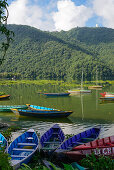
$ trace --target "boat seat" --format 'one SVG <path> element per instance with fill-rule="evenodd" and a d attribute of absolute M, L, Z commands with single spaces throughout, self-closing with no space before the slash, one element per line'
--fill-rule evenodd
<path fill-rule="evenodd" d="M 34 149 L 29 149 L 17 148 L 13 148 L 13 151 L 32 151 L 33 153 Z"/>
<path fill-rule="evenodd" d="M 60 134 L 57 132 L 53 132 L 53 134 L 58 134 L 56 135 Z"/>
<path fill-rule="evenodd" d="M 53 142 L 46 141 L 48 142 L 44 142 L 44 144 L 61 144 L 61 142 L 55 141 L 51 141 Z"/>
<path fill-rule="evenodd" d="M 82 138 L 83 141 L 83 139 L 90 140 L 95 140 L 95 138 Z"/>
<path fill-rule="evenodd" d="M 16 155 L 11 155 L 12 158 L 23 158 L 28 156 Z"/>
<path fill-rule="evenodd" d="M 56 148 L 48 148 L 44 147 L 40 149 L 45 150 L 52 150 Z"/>
<path fill-rule="evenodd" d="M 28 137 L 25 139 L 29 140 L 33 140 L 33 137 Z"/>
<path fill-rule="evenodd" d="M 30 146 L 36 146 L 36 144 L 32 143 L 18 143 L 17 145 Z"/>
<path fill-rule="evenodd" d="M 80 142 L 75 142 L 80 145 L 84 144 L 86 143 Z"/>
<path fill-rule="evenodd" d="M 67 147 L 67 149 L 72 149 L 74 147 L 69 147 L 71 146 Z"/>

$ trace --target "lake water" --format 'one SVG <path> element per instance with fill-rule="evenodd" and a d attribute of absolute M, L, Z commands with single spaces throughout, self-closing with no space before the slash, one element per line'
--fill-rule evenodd
<path fill-rule="evenodd" d="M 53 119 L 39 118 L 26 117 L 18 116 L 11 112 L 7 113 L 8 112 L 0 112 L 0 121 L 8 123 L 12 125 L 18 125 L 22 127 L 22 130 L 18 132 L 13 133 L 13 138 L 17 137 L 23 131 L 27 129 L 32 128 L 34 129 L 42 135 L 46 130 L 50 128 L 53 124 L 58 123 L 63 130 L 65 134 L 76 134 L 82 132 L 82 131 L 92 127 L 95 125 L 102 125 L 102 130 L 100 136 L 100 137 L 104 137 L 112 135 L 114 135 L 114 102 L 108 102 L 104 103 L 99 99 L 100 95 L 101 94 L 98 93 L 106 91 L 110 92 L 114 92 L 114 86 L 111 86 L 105 87 L 100 90 L 92 90 L 92 93 L 88 94 L 86 94 L 62 97 L 47 97 L 38 93 L 39 91 L 52 92 L 62 92 L 67 89 L 58 86 L 54 87 L 50 85 L 39 86 L 33 84 L 29 85 L 23 84 L 19 84 L 21 85 L 14 85 L 0 86 L 0 91 L 2 91 L 6 93 L 11 95 L 10 99 L 8 100 L 0 100 L 0 105 L 15 105 L 32 104 L 36 105 L 49 107 L 54 108 L 61 110 L 71 110 L 74 112 L 67 118 L 57 118 Z"/>

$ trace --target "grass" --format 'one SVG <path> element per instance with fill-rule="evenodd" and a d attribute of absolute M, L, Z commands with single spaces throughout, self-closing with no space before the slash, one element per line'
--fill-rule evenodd
<path fill-rule="evenodd" d="M 52 80 L 15 80 L 17 81 L 11 80 L 0 80 L 0 85 L 6 85 L 21 84 L 29 84 L 44 85 L 50 85 L 48 84 L 53 85 L 57 85 L 65 87 L 65 86 L 71 88 L 75 88 L 80 87 L 80 82 L 73 81 L 71 82 L 58 81 Z M 107 86 L 105 85 L 114 85 L 114 81 L 110 81 L 108 80 L 104 81 L 100 80 L 98 82 L 99 85 Z M 96 82 L 94 81 L 89 82 L 91 81 L 84 81 L 83 83 L 84 85 L 82 86 L 87 87 L 92 85 L 96 85 Z"/>

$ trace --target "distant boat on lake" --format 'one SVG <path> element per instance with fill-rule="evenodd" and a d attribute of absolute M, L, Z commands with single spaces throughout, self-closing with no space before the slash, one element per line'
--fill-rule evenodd
<path fill-rule="evenodd" d="M 11 96 L 9 95 L 0 95 L 0 100 L 5 99 L 7 99 Z"/>
<path fill-rule="evenodd" d="M 49 96 L 69 96 L 70 95 L 69 91 L 68 93 L 43 93 L 44 95 Z"/>
<path fill-rule="evenodd" d="M 114 97 L 100 97 L 100 99 L 106 101 L 104 100 L 109 101 L 114 101 Z"/>
<path fill-rule="evenodd" d="M 110 92 L 103 92 L 105 93 L 100 93 L 102 97 L 114 97 L 114 93 Z"/>
<path fill-rule="evenodd" d="M 88 89 L 100 89 L 98 90 L 102 89 L 102 86 L 100 85 L 98 85 L 98 74 L 97 65 L 96 67 L 96 85 L 88 86 Z"/>
<path fill-rule="evenodd" d="M 91 93 L 91 90 L 87 90 L 83 88 L 83 70 L 82 68 L 82 72 L 81 85 L 81 89 L 80 89 L 67 90 L 70 94 L 74 94 L 87 93 Z"/>

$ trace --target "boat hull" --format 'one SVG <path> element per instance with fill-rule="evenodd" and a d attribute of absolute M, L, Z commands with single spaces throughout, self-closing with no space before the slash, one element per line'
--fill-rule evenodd
<path fill-rule="evenodd" d="M 41 151 L 46 152 L 44 153 L 49 153 L 56 149 L 64 140 L 65 138 L 65 136 L 62 130 L 59 126 L 60 125 L 56 124 L 54 125 L 41 136 L 40 141 L 41 147 Z"/>
<path fill-rule="evenodd" d="M 7 150 L 8 144 L 8 143 L 5 137 L 0 133 L 0 151 L 1 149 L 1 148 L 5 148 L 5 152 Z"/>
<path fill-rule="evenodd" d="M 72 160 L 73 161 L 80 161 L 81 159 L 86 157 L 86 155 L 91 155 L 93 153 L 97 156 L 108 156 L 112 158 L 113 160 L 114 158 L 114 136 L 110 136 L 112 137 L 108 137 L 96 140 L 83 145 L 78 146 L 73 148 L 72 151 L 67 152 L 63 153 L 68 156 L 68 158 Z"/>
<path fill-rule="evenodd" d="M 73 136 L 74 137 L 71 137 L 62 143 L 59 147 L 55 152 L 60 153 L 58 152 L 62 152 L 66 150 L 66 151 L 69 150 L 73 150 L 71 149 L 75 146 L 81 145 L 83 143 L 87 143 L 88 141 L 92 141 L 94 140 L 99 136 L 101 127 L 100 126 L 96 126 L 94 127 L 89 129 L 78 134 Z"/>
<path fill-rule="evenodd" d="M 53 152 L 53 156 L 55 157 L 57 161 L 70 162 L 70 161 L 67 156 L 68 155 L 64 154 L 64 152 L 68 152 L 72 150 L 74 146 L 77 146 L 88 142 L 91 141 L 95 140 L 99 136 L 101 127 L 99 126 L 95 126 L 95 127 L 88 129 L 87 130 L 76 135 L 73 135 L 75 136 L 69 138 L 65 141 Z"/>
<path fill-rule="evenodd" d="M 94 86 L 89 86 L 88 89 L 102 89 L 102 86 L 98 85 Z"/>
<path fill-rule="evenodd" d="M 69 96 L 71 94 L 69 93 L 44 93 L 44 95 L 49 96 Z"/>
<path fill-rule="evenodd" d="M 11 112 L 11 109 L 25 109 L 29 108 L 25 105 L 0 105 L 0 112 Z"/>
<path fill-rule="evenodd" d="M 5 99 L 7 99 L 11 96 L 9 95 L 0 95 L 0 100 Z"/>
<path fill-rule="evenodd" d="M 31 110 L 32 111 L 28 110 L 21 110 L 23 111 L 19 110 L 18 109 L 19 114 L 23 116 L 29 116 L 33 117 L 31 116 L 36 117 L 42 117 L 46 118 L 47 116 L 47 118 L 51 117 L 49 118 L 54 117 L 67 117 L 73 112 L 71 111 L 45 111 L 41 110 L 37 111 Z"/>
<path fill-rule="evenodd" d="M 114 97 L 100 97 L 100 99 L 106 101 L 104 100 L 109 101 L 114 101 Z"/>
<path fill-rule="evenodd" d="M 79 90 L 75 91 L 74 89 L 74 91 L 70 90 L 67 91 L 71 94 L 75 94 L 86 93 L 91 93 L 91 90 Z"/>
<path fill-rule="evenodd" d="M 31 129 L 21 135 L 12 142 L 8 148 L 8 151 L 7 151 L 11 159 L 10 162 L 12 167 L 15 169 L 19 168 L 22 164 L 23 163 L 27 164 L 30 160 L 33 155 L 38 148 L 39 141 L 37 136 L 33 129 Z"/>

